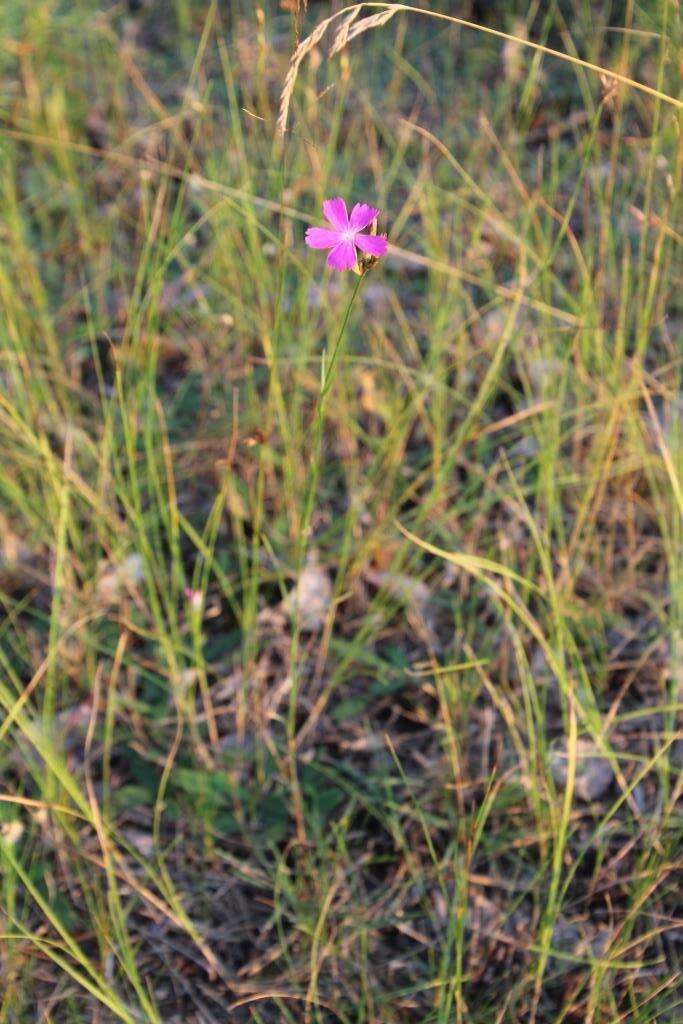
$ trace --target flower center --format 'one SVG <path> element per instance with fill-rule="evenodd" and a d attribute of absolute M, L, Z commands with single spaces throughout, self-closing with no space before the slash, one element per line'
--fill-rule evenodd
<path fill-rule="evenodd" d="M 341 239 L 346 242 L 354 240 L 356 233 L 355 229 L 350 227 L 341 232 Z"/>

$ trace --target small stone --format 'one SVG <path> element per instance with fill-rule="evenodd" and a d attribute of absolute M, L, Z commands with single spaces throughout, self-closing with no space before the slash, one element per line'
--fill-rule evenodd
<path fill-rule="evenodd" d="M 581 932 L 577 926 L 567 921 L 560 919 L 554 924 L 551 943 L 552 948 L 560 952 L 573 954 L 576 950 L 582 938 Z"/>
<path fill-rule="evenodd" d="M 300 628 L 306 632 L 318 632 L 324 627 L 332 597 L 332 586 L 328 573 L 319 565 L 315 556 L 311 555 L 295 587 L 287 596 L 284 602 L 284 610 L 291 614 L 298 614 Z"/>
<path fill-rule="evenodd" d="M 534 458 L 539 453 L 539 445 L 537 439 L 531 436 L 527 436 L 514 444 L 507 450 L 510 457 Z"/>
<path fill-rule="evenodd" d="M 532 385 L 535 391 L 539 395 L 547 394 L 548 390 L 557 387 L 557 382 L 563 371 L 563 364 L 560 360 L 548 358 L 544 358 L 539 356 L 531 361 L 528 368 L 529 376 Z"/>
<path fill-rule="evenodd" d="M 420 615 L 424 615 L 431 595 L 430 587 L 422 580 L 409 575 L 368 569 L 365 573 L 366 579 L 374 586 L 385 588 L 389 595 L 403 604 L 411 608 Z"/>
<path fill-rule="evenodd" d="M 111 563 L 104 568 L 97 583 L 96 590 L 97 599 L 106 604 L 115 604 L 123 595 L 136 587 L 144 578 L 144 565 L 142 557 L 136 552 L 124 558 L 120 563 Z"/>
<path fill-rule="evenodd" d="M 607 927 L 601 927 L 596 932 L 590 943 L 590 950 L 592 956 L 599 959 L 605 956 L 614 937 L 614 933 L 612 929 Z"/>
<path fill-rule="evenodd" d="M 24 830 L 23 824 L 17 820 L 3 822 L 0 828 L 0 832 L 5 843 L 10 846 L 16 845 L 22 837 Z"/>
<path fill-rule="evenodd" d="M 612 784 L 613 774 L 611 766 L 592 741 L 586 737 L 580 737 L 577 742 L 577 760 L 574 793 L 583 801 L 589 803 L 603 796 Z M 551 752 L 551 768 L 554 780 L 558 786 L 565 787 L 567 780 L 568 755 L 566 743 L 562 742 Z"/>
<path fill-rule="evenodd" d="M 392 297 L 392 289 L 378 280 L 368 284 L 365 288 L 363 294 L 363 299 L 364 303 L 372 312 L 381 313 L 386 313 L 390 306 Z"/>

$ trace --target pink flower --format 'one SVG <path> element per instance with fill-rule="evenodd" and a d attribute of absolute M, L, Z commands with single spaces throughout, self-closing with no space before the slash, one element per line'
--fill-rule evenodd
<path fill-rule="evenodd" d="M 307 230 L 305 240 L 308 246 L 315 249 L 330 249 L 326 264 L 337 270 L 357 269 L 358 260 L 357 249 L 377 259 L 386 253 L 388 245 L 386 236 L 379 236 L 375 234 L 362 233 L 378 216 L 379 210 L 366 204 L 359 203 L 354 206 L 349 216 L 344 198 L 338 197 L 326 200 L 323 204 L 323 212 L 331 228 L 312 227 Z"/>

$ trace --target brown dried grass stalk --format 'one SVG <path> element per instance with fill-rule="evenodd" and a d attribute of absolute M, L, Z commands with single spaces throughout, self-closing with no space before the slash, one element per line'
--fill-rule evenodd
<path fill-rule="evenodd" d="M 308 7 L 308 0 L 287 0 L 280 5 L 292 12 L 293 22 L 297 46 L 300 41 L 300 34 L 304 16 Z"/>

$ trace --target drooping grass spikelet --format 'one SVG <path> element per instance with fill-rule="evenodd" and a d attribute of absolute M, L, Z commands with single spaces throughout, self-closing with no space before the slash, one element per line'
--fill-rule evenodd
<path fill-rule="evenodd" d="M 338 53 L 351 41 L 368 30 L 383 26 L 397 13 L 400 8 L 394 7 L 363 18 L 351 27 L 352 23 L 360 10 L 356 10 L 353 17 L 346 20 L 338 30 L 329 53 L 330 58 Z"/>
<path fill-rule="evenodd" d="M 321 22 L 297 47 L 291 59 L 281 95 L 277 127 L 278 135 L 285 134 L 291 100 L 300 66 L 305 58 L 319 42 L 332 22 L 339 17 L 339 12 Z M 364 5 L 360 4 L 347 12 L 338 28 L 329 53 L 330 58 L 335 56 L 352 40 L 367 31 L 384 25 L 399 11 L 399 6 L 384 10 L 356 21 Z"/>
<path fill-rule="evenodd" d="M 281 136 L 285 134 L 291 99 L 301 63 L 305 58 L 315 47 L 324 35 L 329 25 L 339 15 L 333 15 L 320 23 L 297 47 L 292 56 L 285 80 L 280 99 L 279 113 L 276 127 L 277 133 Z"/>

